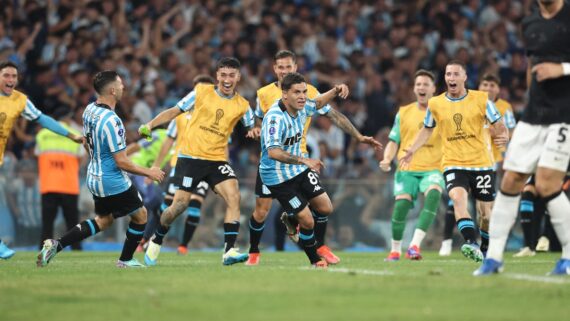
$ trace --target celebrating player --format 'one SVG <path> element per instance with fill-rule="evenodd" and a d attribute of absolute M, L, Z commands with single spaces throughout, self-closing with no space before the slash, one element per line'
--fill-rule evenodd
<path fill-rule="evenodd" d="M 273 69 L 277 77 L 277 82 L 272 83 L 260 88 L 257 92 L 257 106 L 255 113 L 258 122 L 260 123 L 269 109 L 276 101 L 282 97 L 282 91 L 281 84 L 286 74 L 297 71 L 296 56 L 293 52 L 287 50 L 283 50 L 275 53 Z M 260 260 L 260 254 L 259 245 L 265 225 L 264 223 L 272 204 L 273 197 L 269 189 L 262 182 L 258 171 L 255 188 L 256 198 L 256 202 L 255 209 L 249 221 L 250 241 L 249 258 L 245 265 L 258 265 Z M 316 221 L 315 228 L 315 236 L 317 243 L 317 253 L 330 264 L 336 264 L 341 261 L 324 243 L 328 218 L 327 213 L 321 213 L 317 208 L 310 208 Z M 312 117 L 307 117 L 303 129 L 303 134 L 300 144 L 301 151 L 303 155 L 308 156 L 306 137 L 311 121 Z M 283 213 L 281 219 L 288 228 L 289 235 L 296 235 L 297 231 L 288 220 L 287 213 Z M 307 84 L 307 98 L 314 99 L 320 94 L 314 86 Z M 325 106 L 317 111 L 321 115 L 327 114 L 331 106 Z"/>
<path fill-rule="evenodd" d="M 89 104 L 86 108 L 83 115 L 83 133 L 87 142 L 86 147 L 90 154 L 91 159 L 88 167 L 87 178 L 87 185 L 94 198 L 96 217 L 82 222 L 70 230 L 58 240 L 50 239 L 45 240 L 42 249 L 37 258 L 37 267 L 44 267 L 52 260 L 55 255 L 69 245 L 78 242 L 110 227 L 116 218 L 129 215 L 131 220 L 128 227 L 121 255 L 116 264 L 119 268 L 145 267 L 132 257 L 142 237 L 146 223 L 147 213 L 137 190 L 123 171 L 138 175 L 143 175 L 159 182 L 163 179 L 165 173 L 156 169 L 149 169 L 136 165 L 127 157 L 125 135 L 125 130 L 122 122 L 114 111 L 117 103 L 123 95 L 124 86 L 120 76 L 114 71 L 101 71 L 94 77 L 93 85 L 98 97 L 96 102 Z"/>
<path fill-rule="evenodd" d="M 483 254 L 476 239 L 475 225 L 467 209 L 468 195 L 472 193 L 477 202 L 477 208 L 480 217 L 487 218 L 490 214 L 495 194 L 493 164 L 493 160 L 490 152 L 484 127 L 486 119 L 491 125 L 491 130 L 494 141 L 498 146 L 505 146 L 508 141 L 508 132 L 503 122 L 499 121 L 501 117 L 493 102 L 488 99 L 488 94 L 484 92 L 465 89 L 465 82 L 467 78 L 465 66 L 460 61 L 451 61 L 446 65 L 445 76 L 447 91 L 429 100 L 424 125 L 414 143 L 401 159 L 401 168 L 406 169 L 416 151 L 428 141 L 436 126 L 438 125 L 442 143 L 442 164 L 447 191 L 453 203 L 458 228 L 464 238 L 465 242 L 460 249 L 466 257 L 478 262 L 483 261 Z"/>
<path fill-rule="evenodd" d="M 410 260 L 421 260 L 420 247 L 428 229 L 432 223 L 436 215 L 444 185 L 443 177 L 440 171 L 441 159 L 441 139 L 436 126 L 435 132 L 424 146 L 420 148 L 406 170 L 397 169 L 395 176 L 394 185 L 395 203 L 392 218 L 392 242 L 390 254 L 385 261 L 396 261 L 400 259 L 401 249 L 401 242 L 406 223 L 406 217 L 409 211 L 413 206 L 419 191 L 425 195 L 424 207 L 420 214 L 418 223 L 406 255 Z M 383 171 L 390 172 L 390 165 L 397 153 L 401 157 L 405 154 L 422 126 L 423 119 L 425 118 L 428 101 L 435 92 L 435 77 L 430 71 L 420 70 L 415 73 L 414 90 L 416 101 L 400 108 L 389 135 L 390 140 L 384 152 L 384 158 L 380 163 L 380 167 Z"/>
<path fill-rule="evenodd" d="M 4 158 L 4 153 L 9 136 L 16 121 L 21 114 L 26 120 L 35 121 L 43 127 L 63 136 L 65 136 L 80 144 L 83 142 L 83 138 L 73 134 L 52 118 L 44 114 L 38 110 L 25 94 L 15 89 L 18 83 L 18 68 L 16 64 L 10 61 L 0 62 L 0 166 L 2 166 Z M 0 259 L 9 259 L 16 253 L 0 240 Z"/>
<path fill-rule="evenodd" d="M 347 98 L 349 92 L 346 85 L 339 85 L 313 100 L 307 99 L 307 85 L 303 76 L 297 73 L 290 73 L 285 76 L 281 84 L 282 98 L 272 106 L 263 119 L 261 141 L 262 154 L 259 169 L 262 182 L 283 207 L 286 212 L 296 215 L 300 228 L 299 235 L 300 241 L 312 265 L 323 269 L 328 265 L 326 261 L 321 259 L 317 253 L 317 245 L 314 232 L 314 220 L 308 205 L 326 215 L 332 213 L 332 203 L 319 180 L 319 172 L 323 164 L 321 160 L 306 158 L 301 150 L 301 142 L 303 135 L 303 129 L 307 118 L 313 115 L 335 97 Z M 364 143 L 380 148 L 381 144 L 371 137 L 363 136 L 350 122 L 345 116 L 331 108 L 329 113 L 341 129 L 349 134 L 359 142 Z"/>
<path fill-rule="evenodd" d="M 160 223 L 153 238 L 149 243 L 145 257 L 146 265 L 156 265 L 163 239 L 174 219 L 188 208 L 192 193 L 196 193 L 202 180 L 206 182 L 223 198 L 227 205 L 224 223 L 224 234 L 225 246 L 222 261 L 225 266 L 246 261 L 249 255 L 239 252 L 234 246 L 239 232 L 240 204 L 240 196 L 237 177 L 228 162 L 226 151 L 229 137 L 240 118 L 246 128 L 253 128 L 253 113 L 247 101 L 237 93 L 236 86 L 240 79 L 240 62 L 234 58 L 223 58 L 218 61 L 216 68 L 217 86 L 204 84 L 199 85 L 172 108 L 164 111 L 138 130 L 141 135 L 148 136 L 152 128 L 173 119 L 182 113 L 193 110 L 192 116 L 183 135 L 174 175 L 182 178 L 180 187 L 175 193 L 172 205 L 163 211 Z M 248 129 L 247 137 L 256 138 L 256 132 L 252 129 Z"/>

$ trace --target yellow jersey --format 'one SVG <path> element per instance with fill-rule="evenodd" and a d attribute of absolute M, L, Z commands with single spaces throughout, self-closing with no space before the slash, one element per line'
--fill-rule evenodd
<path fill-rule="evenodd" d="M 515 120 L 514 115 L 511 104 L 501 98 L 494 102 L 497 109 L 501 115 L 506 127 L 510 130 L 514 129 L 516 125 L 516 121 Z M 494 162 L 499 162 L 503 160 L 503 153 L 505 150 L 505 148 L 500 148 L 495 145 L 492 140 L 489 130 L 487 130 L 489 137 L 490 143 L 492 147 L 492 153 Z"/>
<path fill-rule="evenodd" d="M 181 100 L 176 106 L 184 112 L 192 111 L 192 116 L 185 126 L 177 128 L 182 135 L 179 135 L 179 154 L 193 158 L 214 161 L 228 161 L 226 151 L 229 138 L 235 126 L 240 119 L 245 127 L 253 127 L 253 113 L 247 100 L 237 93 L 230 97 L 224 97 L 219 93 L 214 85 L 206 84 L 198 84 L 193 91 Z"/>
<path fill-rule="evenodd" d="M 184 132 L 179 132 L 178 130 L 179 128 L 183 130 L 187 127 L 187 125 L 191 118 L 192 112 L 187 112 L 177 116 L 173 122 L 169 126 L 167 130 L 167 135 L 175 140 L 175 142 L 170 161 L 171 168 L 175 167 L 177 161 L 178 155 L 181 149 L 181 142 L 183 135 L 184 137 Z"/>
<path fill-rule="evenodd" d="M 442 144 L 442 166 L 444 170 L 456 169 L 471 170 L 492 170 L 494 164 L 487 135 L 484 128 L 487 119 L 491 124 L 500 120 L 501 116 L 494 104 L 488 100 L 487 92 L 468 90 L 465 96 L 456 99 L 448 97 L 446 93 L 431 98 L 428 103 L 428 108 L 424 122 L 424 126 L 430 128 L 438 126 Z"/>
<path fill-rule="evenodd" d="M 29 120 L 35 120 L 40 117 L 41 113 L 28 99 L 26 95 L 14 89 L 10 96 L 0 94 L 0 166 L 2 165 L 6 146 L 8 139 L 14 124 L 20 115 L 22 115 Z"/>
<path fill-rule="evenodd" d="M 407 105 L 400 107 L 389 135 L 389 139 L 399 144 L 397 158 L 399 159 L 405 155 L 408 149 L 413 143 L 417 135 L 423 126 L 423 122 L 427 111 L 421 109 L 416 102 Z M 406 171 L 426 171 L 441 170 L 442 149 L 441 144 L 441 139 L 439 135 L 439 129 L 437 126 L 432 135 L 426 144 L 421 147 L 415 154 L 409 167 Z"/>
<path fill-rule="evenodd" d="M 282 91 L 276 81 L 261 88 L 257 92 L 257 104 L 255 112 L 255 117 L 262 119 L 273 104 L 282 97 Z M 306 143 L 306 133 L 308 132 L 311 122 L 312 117 L 308 117 L 304 125 L 303 134 L 301 142 L 301 151 L 304 155 L 308 154 Z M 307 84 L 307 98 L 314 100 L 320 94 L 316 88 L 310 84 Z M 318 110 L 320 114 L 326 114 L 331 107 L 324 107 Z"/>

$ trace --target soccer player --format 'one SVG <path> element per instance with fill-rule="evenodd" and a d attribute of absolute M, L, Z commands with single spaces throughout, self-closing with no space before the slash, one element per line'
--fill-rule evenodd
<path fill-rule="evenodd" d="M 312 265 L 323 269 L 329 264 L 317 254 L 313 217 L 309 209 L 308 204 L 315 208 L 319 208 L 324 215 L 332 213 L 332 202 L 320 182 L 318 173 L 324 164 L 321 160 L 306 158 L 301 149 L 301 142 L 303 135 L 303 129 L 307 118 L 312 116 L 336 96 L 346 98 L 349 92 L 346 84 L 339 85 L 313 100 L 307 99 L 307 85 L 303 76 L 297 73 L 288 73 L 281 82 L 282 96 L 269 110 L 264 117 L 262 125 L 261 144 L 262 152 L 259 170 L 262 182 L 280 203 L 286 212 L 296 215 L 300 227 L 299 234 L 300 241 Z M 358 142 L 368 144 L 380 149 L 381 144 L 371 137 L 363 136 L 344 115 L 331 108 L 329 112 L 341 129 L 355 138 Z"/>
<path fill-rule="evenodd" d="M 442 143 L 442 161 L 443 173 L 448 193 L 453 202 L 457 226 L 465 241 L 461 248 L 462 253 L 467 257 L 477 262 L 483 261 L 483 254 L 476 239 L 475 225 L 467 208 L 469 192 L 474 196 L 479 217 L 487 218 L 490 214 L 495 195 L 493 161 L 488 144 L 488 135 L 485 131 L 484 126 L 487 120 L 491 125 L 491 131 L 494 141 L 499 147 L 505 146 L 508 140 L 508 132 L 494 103 L 488 99 L 488 94 L 484 92 L 465 89 L 465 82 L 467 78 L 465 66 L 460 61 L 451 61 L 446 65 L 445 76 L 447 91 L 429 100 L 424 125 L 413 144 L 401 159 L 401 166 L 404 170 L 409 164 L 416 151 L 428 141 L 436 126 L 438 125 Z"/>
<path fill-rule="evenodd" d="M 248 102 L 236 92 L 236 87 L 240 79 L 240 63 L 236 58 L 225 58 L 218 60 L 216 68 L 217 85 L 200 84 L 173 107 L 162 112 L 147 124 L 141 126 L 139 133 L 143 136 L 148 136 L 152 128 L 173 119 L 182 113 L 193 110 L 192 116 L 181 138 L 180 149 L 174 175 L 182 178 L 180 188 L 175 192 L 172 205 L 163 211 L 160 223 L 146 251 L 145 258 L 146 265 L 156 265 L 163 239 L 175 218 L 184 212 L 189 204 L 192 193 L 196 193 L 201 181 L 205 181 L 223 198 L 227 206 L 224 222 L 224 235 L 225 245 L 222 263 L 228 265 L 246 261 L 249 255 L 239 252 L 234 246 L 239 232 L 240 204 L 240 196 L 237 177 L 227 160 L 227 151 L 228 139 L 239 119 L 248 130 L 247 137 L 256 138 L 259 134 L 252 128 L 254 124 L 253 113 Z"/>
<path fill-rule="evenodd" d="M 145 266 L 133 258 L 133 254 L 141 238 L 145 227 L 147 216 L 140 195 L 135 187 L 128 178 L 125 171 L 133 174 L 146 176 L 159 182 L 163 179 L 165 173 L 156 169 L 149 169 L 134 164 L 127 156 L 126 151 L 125 130 L 122 122 L 114 111 L 123 94 L 124 86 L 120 77 L 116 71 L 107 70 L 96 74 L 93 81 L 94 89 L 98 96 L 96 101 L 88 105 L 83 114 L 83 134 L 86 139 L 86 147 L 91 157 L 87 174 L 87 185 L 94 198 L 96 215 L 94 219 L 85 220 L 70 230 L 58 240 L 50 239 L 45 240 L 42 249 L 37 258 L 37 267 L 44 267 L 61 251 L 67 246 L 92 236 L 111 226 L 115 219 L 124 216 L 130 216 L 130 222 L 126 233 L 126 237 L 120 257 L 115 266 L 121 268 L 136 268 Z"/>
<path fill-rule="evenodd" d="M 529 102 L 521 120 L 517 125 L 507 152 L 504 164 L 505 174 L 491 215 L 490 232 L 491 240 L 487 257 L 479 269 L 473 275 L 487 275 L 500 272 L 503 267 L 503 253 L 510 230 L 514 224 L 520 199 L 520 193 L 528 177 L 535 172 L 536 191 L 546 205 L 553 226 L 562 247 L 562 255 L 550 274 L 557 275 L 566 275 L 570 273 L 570 202 L 561 189 L 570 158 L 570 115 L 568 108 L 570 101 L 570 4 L 562 0 L 538 0 L 538 10 L 522 20 L 522 32 L 530 62 L 528 71 L 529 89 Z"/>
<path fill-rule="evenodd" d="M 257 106 L 255 112 L 255 116 L 259 126 L 264 116 L 272 105 L 282 97 L 282 91 L 281 84 L 286 74 L 297 71 L 296 56 L 293 52 L 286 50 L 281 50 L 275 54 L 274 59 L 273 71 L 277 77 L 277 81 L 260 88 L 257 92 Z M 249 258 L 245 265 L 258 265 L 260 260 L 260 254 L 259 245 L 265 225 L 264 223 L 271 207 L 273 198 L 270 190 L 262 183 L 258 168 L 255 188 L 256 198 L 256 202 L 254 211 L 249 221 L 250 241 Z M 322 209 L 310 207 L 316 221 L 315 230 L 315 236 L 317 243 L 317 253 L 330 264 L 336 264 L 341 261 L 324 243 L 329 214 L 321 213 Z M 303 134 L 300 144 L 301 151 L 306 158 L 308 155 L 306 137 L 311 121 L 312 117 L 307 117 L 303 129 Z M 296 235 L 296 228 L 288 219 L 287 213 L 283 213 L 281 219 L 288 229 L 288 235 Z M 318 90 L 313 86 L 307 83 L 307 98 L 314 99 L 319 95 Z M 324 115 L 330 110 L 330 106 L 327 105 L 317 111 L 319 114 Z"/>
<path fill-rule="evenodd" d="M 422 242 L 437 213 L 444 185 L 444 181 L 440 169 L 442 155 L 441 150 L 441 139 L 436 126 L 435 132 L 424 146 L 418 150 L 417 154 L 406 170 L 397 170 L 395 174 L 394 185 L 395 204 L 392 216 L 392 239 L 391 250 L 385 261 L 399 261 L 401 253 L 401 243 L 406 223 L 406 218 L 409 211 L 413 206 L 419 191 L 425 195 L 424 207 L 419 216 L 419 220 L 409 247 L 406 253 L 406 257 L 412 260 L 421 260 L 422 256 L 420 250 Z M 422 126 L 426 113 L 428 102 L 435 92 L 435 77 L 430 71 L 420 70 L 415 73 L 414 87 L 413 91 L 416 97 L 416 101 L 400 108 L 389 135 L 390 140 L 384 151 L 384 156 L 379 165 L 383 171 L 390 172 L 391 164 L 397 153 L 401 158 L 412 143 Z"/>
<path fill-rule="evenodd" d="M 14 125 L 19 116 L 22 115 L 25 119 L 39 123 L 42 127 L 46 128 L 60 135 L 65 136 L 80 144 L 83 142 L 83 138 L 72 133 L 62 126 L 52 118 L 44 114 L 34 106 L 34 104 L 29 100 L 25 94 L 15 89 L 18 83 L 18 68 L 16 64 L 10 61 L 0 62 L 0 166 L 2 166 L 4 157 L 4 153 L 9 136 Z M 16 253 L 0 240 L 0 259 L 8 259 Z"/>
<path fill-rule="evenodd" d="M 500 78 L 492 73 L 487 73 L 481 78 L 478 90 L 487 92 L 489 96 L 489 100 L 493 101 L 503 120 L 509 132 L 509 138 L 516 124 L 511 104 L 499 97 L 500 89 Z M 451 254 L 452 246 L 452 241 L 451 237 L 455 221 L 453 206 L 453 202 L 449 201 L 448 207 L 444 221 L 444 239 L 439 254 L 442 256 L 447 256 Z M 504 148 L 499 148 L 491 141 L 492 154 L 495 164 L 495 170 L 499 170 L 502 164 Z M 479 221 L 480 234 L 484 244 L 488 244 L 488 230 L 489 222 L 487 218 L 478 217 Z M 484 126 L 488 129 L 488 123 Z"/>
<path fill-rule="evenodd" d="M 177 160 L 177 156 L 182 146 L 182 139 L 184 132 L 178 135 L 178 127 L 184 131 L 192 115 L 192 110 L 178 116 L 170 122 L 167 131 L 167 136 L 157 157 L 154 162 L 153 167 L 160 167 L 164 159 L 171 151 L 172 146 L 175 146 L 170 162 L 171 169 L 167 184 L 167 188 L 165 192 L 164 199 L 159 211 L 159 217 L 163 210 L 172 204 L 173 198 L 176 190 L 180 188 L 182 177 L 175 175 L 175 168 Z M 188 251 L 187 247 L 192 238 L 200 220 L 201 207 L 206 197 L 209 186 L 207 182 L 203 181 L 198 184 L 195 191 L 190 197 L 190 201 L 186 212 L 187 216 L 181 241 L 177 249 L 177 253 L 181 255 L 186 255 Z M 200 84 L 215 84 L 215 80 L 210 75 L 198 75 L 193 80 L 194 87 Z M 145 238 L 147 237 L 145 230 Z M 154 233 L 154 226 L 152 230 Z"/>

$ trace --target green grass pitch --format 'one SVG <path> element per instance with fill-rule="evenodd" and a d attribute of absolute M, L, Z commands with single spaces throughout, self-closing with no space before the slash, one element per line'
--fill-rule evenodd
<path fill-rule="evenodd" d="M 222 266 L 220 253 L 191 253 L 184 257 L 171 253 L 162 253 L 157 266 L 138 270 L 118 269 L 114 265 L 119 253 L 100 252 L 60 253 L 45 269 L 35 267 L 35 252 L 18 252 L 12 259 L 0 262 L 0 320 L 12 321 L 121 320 L 209 320 L 249 320 L 459 320 L 565 320 L 570 312 L 570 277 L 548 277 L 544 274 L 551 270 L 559 254 L 541 254 L 531 258 L 512 259 L 507 252 L 506 272 L 494 277 L 476 278 L 470 275 L 479 265 L 464 258 L 456 251 L 452 257 L 441 258 L 432 252 L 424 253 L 425 260 L 417 262 L 405 260 L 393 263 L 382 262 L 387 253 L 338 253 L 342 260 L 341 264 L 325 271 L 311 269 L 303 253 L 263 253 L 260 267 L 249 267 L 244 265 Z"/>

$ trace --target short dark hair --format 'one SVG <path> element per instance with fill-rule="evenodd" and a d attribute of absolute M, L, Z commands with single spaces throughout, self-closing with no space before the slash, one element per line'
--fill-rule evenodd
<path fill-rule="evenodd" d="M 274 56 L 274 62 L 275 62 L 280 59 L 288 58 L 292 58 L 293 62 L 296 62 L 297 58 L 295 53 L 291 51 L 287 50 L 279 50 Z"/>
<path fill-rule="evenodd" d="M 209 75 L 204 74 L 200 74 L 193 78 L 193 85 L 195 86 L 200 83 L 215 84 L 215 82 L 214 78 Z"/>
<path fill-rule="evenodd" d="M 237 59 L 233 57 L 224 57 L 219 60 L 216 65 L 216 71 L 217 71 L 222 68 L 227 68 L 240 69 L 241 65 L 238 59 Z"/>
<path fill-rule="evenodd" d="M 93 86 L 95 90 L 98 94 L 102 94 L 102 92 L 108 84 L 109 84 L 117 80 L 117 77 L 119 77 L 119 75 L 116 71 L 112 70 L 106 70 L 104 71 L 99 72 L 94 76 L 93 81 Z"/>
<path fill-rule="evenodd" d="M 306 83 L 304 76 L 299 73 L 295 72 L 292 73 L 288 73 L 283 79 L 281 84 L 281 88 L 284 92 L 285 91 L 289 90 L 293 85 L 302 83 Z"/>
<path fill-rule="evenodd" d="M 0 62 L 0 70 L 1 70 L 8 67 L 15 68 L 18 72 L 18 67 L 14 62 L 10 61 L 2 61 L 4 62 Z"/>
<path fill-rule="evenodd" d="M 418 78 L 417 77 L 421 76 L 425 76 L 431 79 L 434 84 L 435 84 L 435 75 L 431 72 L 427 70 L 423 69 L 419 69 L 415 74 L 414 76 L 414 80 Z"/>
<path fill-rule="evenodd" d="M 461 61 L 456 59 L 454 59 L 450 61 L 446 64 L 446 67 L 452 65 L 457 65 L 461 67 L 464 71 L 467 71 L 466 65 Z"/>
<path fill-rule="evenodd" d="M 499 87 L 501 81 L 499 76 L 493 73 L 485 73 L 482 77 L 480 83 L 484 81 L 493 82 L 497 84 Z"/>

